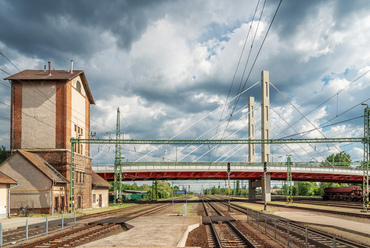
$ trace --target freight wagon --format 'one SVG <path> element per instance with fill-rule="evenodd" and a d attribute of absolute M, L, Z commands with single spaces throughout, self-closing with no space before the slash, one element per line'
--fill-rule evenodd
<path fill-rule="evenodd" d="M 333 187 L 325 188 L 324 191 L 323 199 L 326 200 L 347 200 L 358 201 L 362 200 L 363 195 L 362 194 L 362 188 L 358 186 L 349 186 L 347 187 Z"/>

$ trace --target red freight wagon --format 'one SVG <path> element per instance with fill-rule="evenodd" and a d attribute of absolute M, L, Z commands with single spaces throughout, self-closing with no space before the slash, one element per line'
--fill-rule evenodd
<path fill-rule="evenodd" d="M 362 198 L 362 191 L 361 187 L 357 186 L 349 186 L 347 187 L 333 187 L 325 188 L 324 191 L 323 199 L 326 200 L 350 200 L 354 201 L 361 200 Z"/>

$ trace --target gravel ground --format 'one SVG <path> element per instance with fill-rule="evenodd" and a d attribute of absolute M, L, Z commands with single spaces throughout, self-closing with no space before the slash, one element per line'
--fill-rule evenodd
<path fill-rule="evenodd" d="M 202 225 L 200 226 L 189 233 L 188 238 L 186 242 L 186 246 L 190 247 L 194 247 L 209 248 L 208 242 L 206 229 L 205 225 Z"/>

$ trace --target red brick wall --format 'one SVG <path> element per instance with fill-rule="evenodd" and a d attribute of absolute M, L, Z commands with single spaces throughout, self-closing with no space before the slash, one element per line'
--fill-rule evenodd
<path fill-rule="evenodd" d="M 66 126 L 66 111 L 65 96 L 64 98 L 65 92 L 65 82 L 57 82 L 56 85 L 56 131 L 56 147 L 57 149 L 61 149 L 66 148 L 66 142 L 65 144 L 66 138 L 66 132 L 65 134 Z"/>
<path fill-rule="evenodd" d="M 92 159 L 82 155 L 75 153 L 74 160 L 75 164 L 80 166 L 85 167 L 85 172 L 84 183 L 76 183 L 75 179 L 75 202 L 78 194 L 82 195 L 83 203 L 83 208 L 91 208 L 91 201 L 92 179 Z M 48 150 L 44 149 L 36 150 L 28 150 L 31 152 L 36 153 L 42 157 L 65 177 L 70 182 L 70 172 L 71 152 L 67 150 Z M 67 203 L 69 200 L 69 194 L 68 192 Z M 69 183 L 66 188 L 69 190 Z"/>
<path fill-rule="evenodd" d="M 11 114 L 11 143 L 10 145 L 11 149 L 21 149 L 22 135 L 22 83 L 18 82 L 13 82 L 12 80 L 12 84 L 11 95 L 12 100 L 11 107 L 12 105 Z"/>
<path fill-rule="evenodd" d="M 71 135 L 71 129 L 72 109 L 72 86 L 72 82 L 70 81 L 64 86 L 65 88 L 65 96 L 64 94 L 65 102 L 65 117 L 66 115 L 65 124 L 65 148 L 69 150 L 71 150 L 71 145 L 70 141 Z"/>

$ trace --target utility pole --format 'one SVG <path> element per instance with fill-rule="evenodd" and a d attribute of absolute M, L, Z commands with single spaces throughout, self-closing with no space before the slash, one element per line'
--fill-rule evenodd
<path fill-rule="evenodd" d="M 366 107 L 364 110 L 364 147 L 363 176 L 363 210 L 361 211 L 367 212 L 369 209 L 369 189 L 370 191 L 369 184 L 369 170 L 370 150 L 370 120 L 369 116 L 370 114 L 370 110 L 369 106 L 365 103 L 362 103 L 362 105 L 366 105 Z"/>
<path fill-rule="evenodd" d="M 292 179 L 291 166 L 292 164 L 290 155 L 287 155 L 287 163 L 286 161 L 287 169 L 287 203 L 293 203 L 292 188 Z"/>
<path fill-rule="evenodd" d="M 116 132 L 116 140 L 115 153 L 114 174 L 114 205 L 116 205 L 117 199 L 117 193 L 118 195 L 118 200 L 121 205 L 122 199 L 122 187 L 121 183 L 122 181 L 122 177 L 121 164 L 122 166 L 121 157 L 121 144 L 117 141 L 121 140 L 120 125 L 120 111 L 118 107 L 117 109 L 117 113 Z"/>

